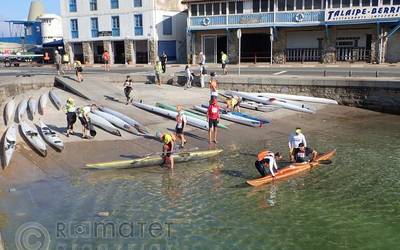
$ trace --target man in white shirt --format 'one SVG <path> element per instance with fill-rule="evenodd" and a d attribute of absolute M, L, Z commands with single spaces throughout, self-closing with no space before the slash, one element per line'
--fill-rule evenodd
<path fill-rule="evenodd" d="M 303 143 L 306 148 L 307 146 L 307 144 L 305 136 L 302 133 L 302 131 L 300 127 L 297 127 L 294 133 L 291 133 L 289 137 L 289 142 L 288 144 L 289 148 L 290 160 L 293 161 L 294 161 L 294 154 L 293 156 L 294 149 L 299 148 L 300 143 Z"/>

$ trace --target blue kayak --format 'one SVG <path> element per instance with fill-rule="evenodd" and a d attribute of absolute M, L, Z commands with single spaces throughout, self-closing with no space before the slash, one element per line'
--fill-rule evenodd
<path fill-rule="evenodd" d="M 221 113 L 224 114 L 230 113 L 236 116 L 242 117 L 248 119 L 260 122 L 262 124 L 266 124 L 270 123 L 270 120 L 265 119 L 256 117 L 242 112 L 236 112 L 238 111 L 230 112 L 226 111 L 226 110 L 221 108 Z M 208 108 L 208 105 L 203 104 L 202 107 L 207 108 Z"/>

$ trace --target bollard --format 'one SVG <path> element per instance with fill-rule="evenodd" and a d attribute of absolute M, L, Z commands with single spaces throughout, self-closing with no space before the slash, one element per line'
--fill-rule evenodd
<path fill-rule="evenodd" d="M 376 72 L 376 76 L 378 79 L 379 75 L 378 71 L 376 71 Z"/>
<path fill-rule="evenodd" d="M 326 70 L 324 70 L 324 77 L 326 77 Z"/>
<path fill-rule="evenodd" d="M 352 71 L 350 69 L 349 73 L 349 77 L 352 77 Z"/>

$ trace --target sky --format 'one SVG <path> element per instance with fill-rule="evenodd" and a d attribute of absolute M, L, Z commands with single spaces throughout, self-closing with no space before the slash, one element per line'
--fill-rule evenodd
<path fill-rule="evenodd" d="M 8 36 L 8 25 L 3 20 L 26 20 L 28 15 L 30 6 L 31 0 L 0 0 L 3 2 L 8 2 L 2 4 L 0 10 L 0 36 Z M 41 0 L 45 7 L 45 13 L 60 14 L 59 0 Z"/>

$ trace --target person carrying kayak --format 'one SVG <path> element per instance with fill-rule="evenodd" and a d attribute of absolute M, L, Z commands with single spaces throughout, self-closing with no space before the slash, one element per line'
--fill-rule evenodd
<path fill-rule="evenodd" d="M 90 118 L 88 117 L 89 113 L 97 107 L 95 104 L 91 104 L 93 105 L 89 105 L 82 107 L 81 106 L 78 110 L 78 117 L 83 127 L 83 133 L 82 138 L 85 139 L 89 139 L 88 131 L 90 131 Z"/>
<path fill-rule="evenodd" d="M 289 139 L 289 144 L 288 142 L 289 150 L 290 160 L 293 161 L 294 161 L 294 150 L 297 148 L 299 148 L 300 143 L 303 143 L 307 148 L 307 144 L 305 136 L 304 136 L 300 127 L 297 127 L 294 133 L 290 134 Z"/>
<path fill-rule="evenodd" d="M 228 112 L 235 111 L 236 108 L 240 113 L 240 104 L 242 100 L 242 98 L 237 96 L 230 97 L 232 98 L 227 99 L 226 104 L 226 109 Z"/>
<path fill-rule="evenodd" d="M 66 135 L 68 138 L 70 134 L 73 135 L 74 133 L 73 126 L 77 119 L 75 102 L 71 97 L 67 99 L 66 104 L 63 109 L 66 114 L 67 122 L 67 131 Z"/>
<path fill-rule="evenodd" d="M 255 166 L 258 171 L 262 177 L 266 176 L 267 174 L 267 170 L 268 168 L 270 173 L 274 178 L 276 173 L 278 173 L 278 166 L 276 162 L 278 160 L 282 159 L 282 157 L 279 152 L 275 153 L 266 150 L 261 152 L 257 155 L 257 159 L 255 163 Z M 273 169 L 277 170 L 276 171 L 275 173 Z"/>
<path fill-rule="evenodd" d="M 299 146 L 299 148 L 294 149 L 294 158 L 296 163 L 307 163 L 313 161 L 318 154 L 317 151 L 313 150 L 312 148 L 306 147 L 304 143 L 300 143 Z"/>
<path fill-rule="evenodd" d="M 126 105 L 128 105 L 128 103 L 132 101 L 132 98 L 130 96 L 131 93 L 133 88 L 133 84 L 132 80 L 129 75 L 126 78 L 125 82 L 123 86 L 124 86 L 124 92 L 126 99 Z"/>
<path fill-rule="evenodd" d="M 219 107 L 217 99 L 212 99 L 208 108 L 207 115 L 207 120 L 209 124 L 209 128 L 208 132 L 209 138 L 209 142 L 211 145 L 212 141 L 212 134 L 214 139 L 213 142 L 216 143 L 217 143 L 217 129 L 220 117 L 220 107 Z"/>
<path fill-rule="evenodd" d="M 176 135 L 181 141 L 181 146 L 183 149 L 185 142 L 186 144 L 186 140 L 184 136 L 184 129 L 187 123 L 187 118 L 185 114 L 184 113 L 183 107 L 180 105 L 177 106 L 177 111 L 178 113 L 176 117 L 177 124 L 175 129 Z"/>
<path fill-rule="evenodd" d="M 171 170 L 172 169 L 174 168 L 174 160 L 172 156 L 174 149 L 174 144 L 176 139 L 174 135 L 167 133 L 164 134 L 160 132 L 157 132 L 156 135 L 157 138 L 161 138 L 160 139 L 163 143 L 162 154 L 163 160 L 161 164 L 160 163 L 161 166 L 165 165 L 165 163 L 169 162 Z"/>

